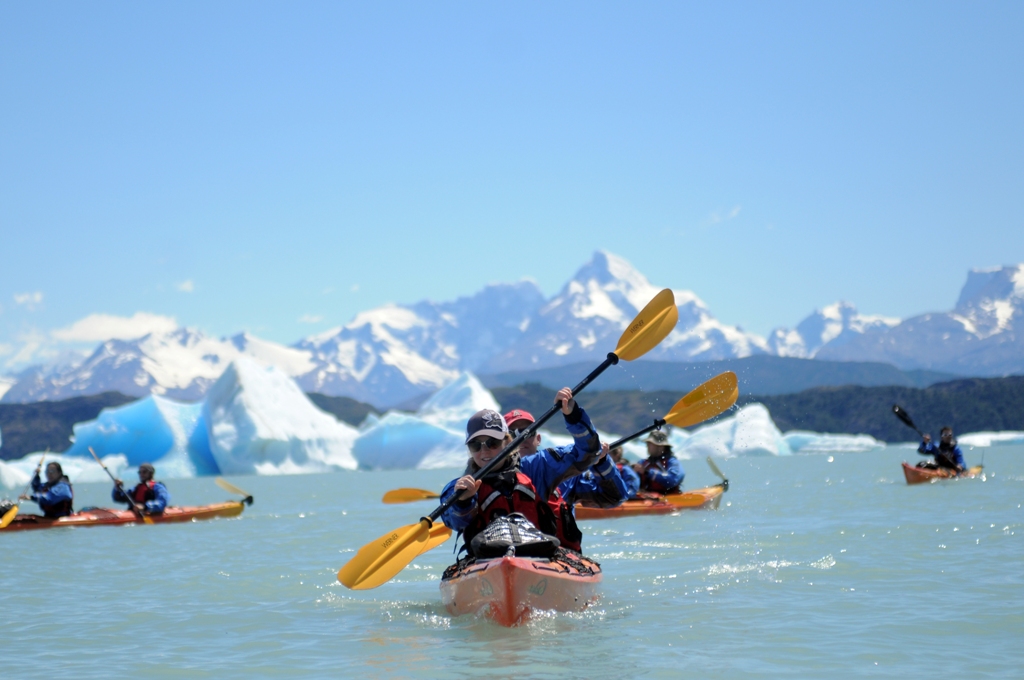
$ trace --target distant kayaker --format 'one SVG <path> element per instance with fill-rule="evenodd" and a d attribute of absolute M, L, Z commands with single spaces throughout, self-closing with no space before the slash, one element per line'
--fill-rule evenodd
<path fill-rule="evenodd" d="M 621 447 L 610 448 L 609 454 L 627 488 L 627 499 L 632 499 L 636 497 L 640 487 L 640 477 L 628 462 Z"/>
<path fill-rule="evenodd" d="M 167 488 L 162 482 L 154 481 L 155 467 L 149 463 L 142 463 L 138 469 L 139 483 L 129 493 L 135 504 L 142 512 L 149 514 L 159 514 L 164 511 L 169 501 L 169 494 Z M 130 504 L 129 499 L 124 490 L 122 481 L 118 478 L 112 492 L 113 502 Z"/>
<path fill-rule="evenodd" d="M 50 462 L 46 467 L 46 483 L 41 482 L 38 468 L 31 481 L 32 494 L 22 494 L 18 499 L 23 500 L 31 500 L 37 503 L 47 518 L 58 518 L 73 514 L 73 489 L 68 477 L 64 475 L 61 465 L 56 462 Z"/>
<path fill-rule="evenodd" d="M 679 493 L 685 474 L 680 462 L 674 455 L 666 433 L 660 430 L 654 430 L 645 441 L 647 445 L 648 456 L 646 460 L 633 465 L 633 469 L 640 478 L 640 490 L 662 494 Z"/>
<path fill-rule="evenodd" d="M 464 475 L 448 484 L 441 494 L 442 503 L 456 493 L 460 498 L 441 516 L 445 526 L 463 533 L 469 551 L 473 537 L 499 516 L 519 512 L 544 533 L 558 537 L 563 546 L 578 550 L 580 535 L 568 535 L 561 519 L 568 510 L 563 502 L 547 503 L 557 485 L 572 469 L 600 451 L 600 441 L 587 415 L 574 399 L 570 387 L 558 391 L 554 401 L 560 403 L 567 431 L 574 437 L 574 445 L 538 450 L 541 437 L 535 436 L 524 442 L 506 458 L 503 465 L 480 480 L 474 480 L 473 475 L 495 458 L 514 438 L 504 417 L 494 411 L 486 409 L 476 413 L 468 420 L 466 441 L 470 456 Z M 532 417 L 520 418 L 515 410 L 508 415 L 514 426 L 521 421 L 532 422 Z"/>
<path fill-rule="evenodd" d="M 940 441 L 937 446 L 933 443 L 929 434 L 924 434 L 922 442 L 918 449 L 918 454 L 934 456 L 934 463 L 927 463 L 919 464 L 919 467 L 933 465 L 937 468 L 953 470 L 958 474 L 963 473 L 967 468 L 961 451 L 953 434 L 952 427 L 942 427 L 940 434 Z"/>

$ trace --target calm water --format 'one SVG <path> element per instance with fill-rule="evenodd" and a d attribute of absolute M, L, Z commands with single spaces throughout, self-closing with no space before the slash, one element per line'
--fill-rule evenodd
<path fill-rule="evenodd" d="M 547 615 L 513 630 L 469 617 L 451 619 L 440 604 L 437 579 L 452 557 L 452 541 L 420 558 L 393 581 L 376 590 L 354 593 L 337 584 L 335 573 L 357 548 L 388 529 L 413 522 L 433 505 L 382 506 L 383 491 L 400 486 L 439 488 L 455 471 L 233 478 L 257 497 L 240 519 L 180 525 L 72 529 L 0 535 L 0 678 L 110 678 L 120 673 L 153 678 L 346 677 L 679 677 L 687 672 L 713 677 L 1021 677 L 1024 660 L 1024 447 L 1003 447 L 985 452 L 986 478 L 907 488 L 898 463 L 917 454 L 900 448 L 860 454 L 722 460 L 732 485 L 719 511 L 584 523 L 585 547 L 606 569 L 601 602 L 580 615 Z M 221 501 L 226 495 L 207 478 L 169 483 L 177 504 Z M 78 505 L 106 505 L 107 485 L 77 485 Z M 701 461 L 687 461 L 687 487 L 716 481 Z"/>

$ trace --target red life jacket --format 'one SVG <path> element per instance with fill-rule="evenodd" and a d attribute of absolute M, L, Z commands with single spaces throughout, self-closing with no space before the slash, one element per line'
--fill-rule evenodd
<path fill-rule="evenodd" d="M 557 486 L 553 492 L 548 504 L 556 521 L 556 536 L 559 540 L 562 547 L 581 553 L 581 546 L 582 534 L 575 522 L 573 507 L 565 501 Z"/>
<path fill-rule="evenodd" d="M 531 479 L 522 472 L 516 471 L 515 482 L 510 494 L 506 496 L 487 481 L 483 481 L 477 493 L 477 513 L 464 532 L 466 545 L 470 544 L 473 538 L 497 517 L 518 512 L 528 519 L 531 523 L 543 532 L 563 539 L 559 534 L 560 522 L 556 519 L 558 515 L 553 512 L 552 505 L 537 497 L 537 491 Z M 559 498 L 561 506 L 566 504 Z"/>
<path fill-rule="evenodd" d="M 145 482 L 140 482 L 132 491 L 132 497 L 136 504 L 144 504 L 146 501 L 155 500 L 156 496 L 154 489 L 156 482 L 152 480 Z"/>

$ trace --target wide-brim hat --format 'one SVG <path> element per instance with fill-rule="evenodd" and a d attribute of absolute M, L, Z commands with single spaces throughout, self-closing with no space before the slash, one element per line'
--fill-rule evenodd
<path fill-rule="evenodd" d="M 508 428 L 505 420 L 498 412 L 488 409 L 484 409 L 473 414 L 467 422 L 467 434 L 465 442 L 467 444 L 476 437 L 481 436 L 489 436 L 502 441 L 508 433 Z"/>
<path fill-rule="evenodd" d="M 669 441 L 668 436 L 664 431 L 656 430 L 649 434 L 649 436 L 644 440 L 645 442 L 663 446 L 669 446 Z"/>

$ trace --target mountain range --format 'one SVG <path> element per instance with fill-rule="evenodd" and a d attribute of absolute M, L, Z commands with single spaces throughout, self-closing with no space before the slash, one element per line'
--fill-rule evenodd
<path fill-rule="evenodd" d="M 439 389 L 463 371 L 492 374 L 532 370 L 599 361 L 646 302 L 659 290 L 626 260 L 600 250 L 549 300 L 532 281 L 490 285 L 473 295 L 446 302 L 423 301 L 410 305 L 387 305 L 358 314 L 349 324 L 306 338 L 289 347 L 244 333 L 218 340 L 187 327 L 130 340 L 106 340 L 81 362 L 34 367 L 0 379 L 4 402 L 23 403 L 116 391 L 139 397 L 153 393 L 184 400 L 198 400 L 233 360 L 242 355 L 282 369 L 307 392 L 350 397 L 384 408 Z M 673 363 L 708 362 L 764 355 L 805 359 L 892 364 L 897 368 L 979 376 L 997 376 L 1024 372 L 1024 334 L 1016 330 L 1024 318 L 1024 264 L 971 272 L 952 312 L 926 314 L 903 320 L 859 314 L 850 303 L 839 302 L 812 313 L 793 329 L 775 329 L 767 339 L 719 321 L 693 291 L 674 290 L 680 317 L 675 331 L 644 359 Z"/>

